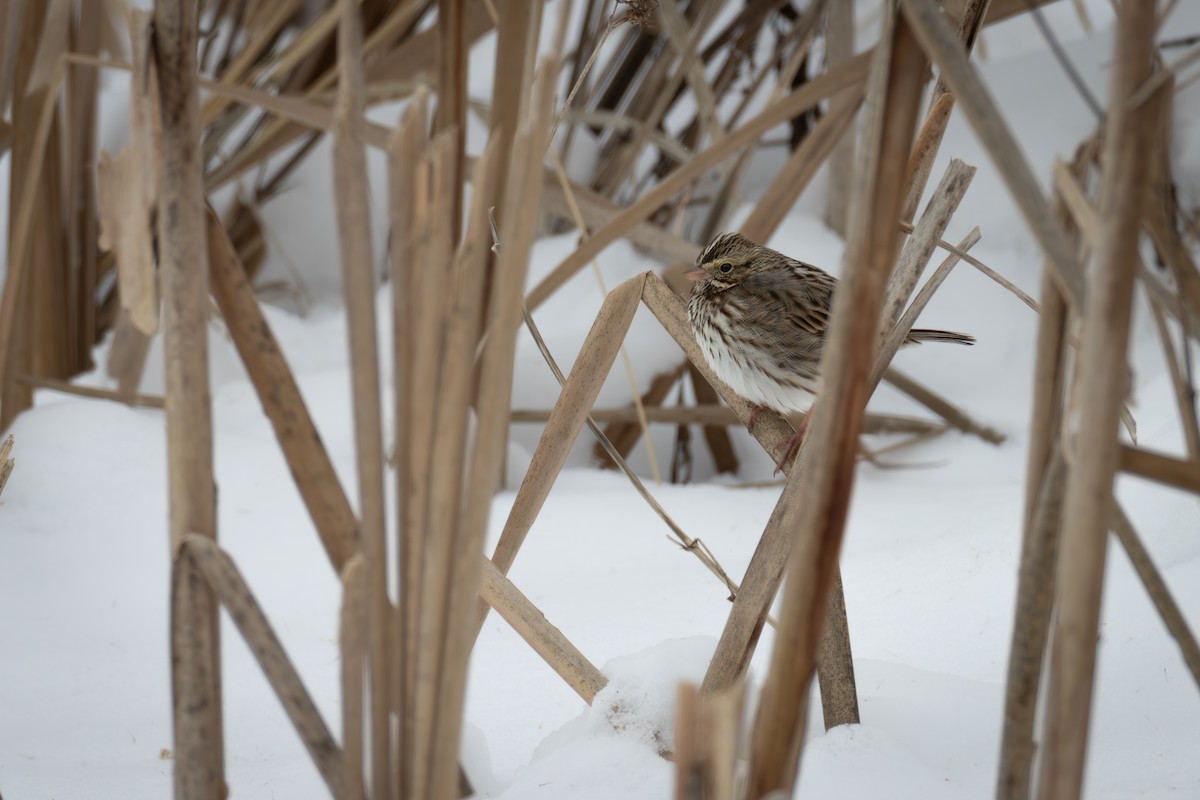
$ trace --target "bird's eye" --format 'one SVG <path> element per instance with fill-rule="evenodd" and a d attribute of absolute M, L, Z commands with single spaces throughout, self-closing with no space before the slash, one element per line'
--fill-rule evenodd
<path fill-rule="evenodd" d="M 728 263 L 720 264 L 719 271 L 726 274 L 731 272 L 733 268 L 732 264 Z"/>

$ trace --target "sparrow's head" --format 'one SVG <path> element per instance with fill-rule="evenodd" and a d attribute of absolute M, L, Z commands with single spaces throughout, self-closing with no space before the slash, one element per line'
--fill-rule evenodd
<path fill-rule="evenodd" d="M 737 285 L 756 271 L 763 248 L 737 232 L 730 232 L 717 235 L 697 258 L 696 268 L 684 274 L 694 282 L 712 281 L 712 287 L 722 290 Z"/>

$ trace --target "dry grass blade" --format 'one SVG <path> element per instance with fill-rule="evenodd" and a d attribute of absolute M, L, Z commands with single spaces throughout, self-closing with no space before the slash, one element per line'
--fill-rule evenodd
<path fill-rule="evenodd" d="M 1118 11 L 1116 50 L 1105 139 L 1100 244 L 1095 255 L 1084 312 L 1077 392 L 1082 401 L 1066 489 L 1062 527 L 1062 549 L 1073 557 L 1060 563 L 1058 613 L 1051 656 L 1044 753 L 1039 780 L 1040 796 L 1052 800 L 1078 797 L 1081 790 L 1093 683 L 1107 533 L 1113 508 L 1112 488 L 1119 457 L 1118 425 L 1130 379 L 1126 354 L 1141 215 L 1142 185 L 1149 173 L 1149 146 L 1158 111 L 1127 113 L 1124 101 L 1151 74 L 1155 8 L 1152 0 L 1128 0 Z M 1159 110 L 1162 94 L 1152 102 Z"/>
<path fill-rule="evenodd" d="M 282 351 L 258 302 L 252 286 L 220 222 L 210 208 L 207 218 L 207 239 L 211 270 L 212 291 L 229 333 L 274 430 L 294 480 L 335 570 L 340 570 L 359 547 L 358 522 Z"/>
<path fill-rule="evenodd" d="M 1005 441 L 1006 436 L 993 428 L 977 421 L 947 399 L 921 384 L 912 377 L 893 366 L 889 366 L 882 377 L 883 381 L 936 414 L 952 427 L 961 431 L 975 435 L 992 444 L 999 444 Z"/>
<path fill-rule="evenodd" d="M 354 403 L 354 421 L 361 518 L 360 541 L 368 566 L 369 603 L 368 626 L 371 724 L 372 793 L 380 798 L 390 795 L 391 757 L 388 710 L 387 632 L 390 606 L 387 593 L 382 431 L 379 370 L 374 299 L 375 291 L 365 153 L 359 131 L 363 113 L 363 90 L 361 38 L 357 5 L 351 0 L 342 0 L 338 34 L 339 90 L 334 117 L 334 177 L 339 243 L 348 326 Z"/>
<path fill-rule="evenodd" d="M 342 797 L 343 761 L 341 751 L 259 604 L 231 558 L 208 537 L 191 534 L 184 537 L 182 550 L 201 572 L 238 628 L 251 652 L 255 657 L 334 798 Z"/>

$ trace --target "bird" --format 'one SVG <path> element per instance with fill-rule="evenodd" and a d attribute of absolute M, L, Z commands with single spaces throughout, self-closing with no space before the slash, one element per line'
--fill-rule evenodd
<path fill-rule="evenodd" d="M 777 466 L 780 471 L 802 442 L 814 399 L 821 391 L 820 369 L 837 280 L 820 268 L 758 244 L 735 231 L 717 235 L 697 257 L 696 268 L 684 274 L 693 282 L 687 313 L 696 339 L 710 367 L 733 391 L 753 405 L 748 425 L 752 431 L 757 414 L 765 407 L 783 414 L 807 411 Z M 904 343 L 941 342 L 971 345 L 976 341 L 971 335 L 942 330 L 912 328 Z"/>

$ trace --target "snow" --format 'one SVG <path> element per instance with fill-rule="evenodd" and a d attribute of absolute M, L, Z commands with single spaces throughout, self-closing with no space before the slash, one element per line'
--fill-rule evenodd
<path fill-rule="evenodd" d="M 910 347 L 899 365 L 1009 437 L 1000 447 L 954 433 L 888 457 L 908 468 L 859 467 L 842 563 L 863 724 L 823 732 L 814 695 L 798 797 L 952 798 L 988 796 L 995 781 L 1005 672 L 1015 593 L 1035 315 L 967 265 L 960 265 L 921 320 L 977 336 L 975 348 Z M 35 408 L 14 423 L 17 467 L 0 501 L 0 771 L 0 791 L 10 798 L 160 798 L 171 792 L 170 721 L 164 420 L 162 413 L 39 391 Z M 675 771 L 658 753 L 670 746 L 676 684 L 701 678 L 729 609 L 722 587 L 698 562 L 669 541 L 664 527 L 622 476 L 592 468 L 586 433 L 559 479 L 512 570 L 512 579 L 611 681 L 589 708 L 494 614 L 483 627 L 469 678 L 463 760 L 481 796 L 497 798 L 663 798 L 671 794 Z M 340 713 L 337 637 L 339 589 L 252 389 L 222 328 L 210 328 L 221 539 L 257 595 L 326 720 L 337 730 Z M 1110 549 L 1085 792 L 1095 798 L 1200 797 L 1200 694 L 1119 546 Z M 296 179 L 296 189 L 263 211 L 320 299 L 304 319 L 277 307 L 267 312 L 349 496 L 356 495 L 344 316 L 338 306 L 332 214 L 313 199 L 329 181 L 328 155 L 319 151 Z M 223 639 L 227 780 L 238 797 L 326 797 L 323 784 L 236 630 L 225 619 Z M 1096 124 L 1025 19 L 989 30 L 983 72 L 1041 180 Z M 731 576 L 741 578 L 780 489 L 734 485 L 769 478 L 772 465 L 744 431 L 732 432 L 743 474 L 716 478 L 695 436 L 697 484 L 651 488 L 682 528 L 705 542 Z M 997 175 L 964 121 L 956 113 L 933 175 L 954 155 L 980 168 L 947 239 L 982 225 L 978 257 L 1036 296 L 1042 259 Z M 1200 623 L 1200 550 L 1196 498 L 1123 477 L 1119 496 L 1193 627 Z M 1181 453 L 1176 407 L 1154 329 L 1139 298 L 1132 342 L 1140 444 Z M 587 269 L 535 313 L 564 369 L 577 353 L 604 295 Z M 836 271 L 844 244 L 819 222 L 827 177 L 821 173 L 769 244 Z M 1108 2 L 1088 2 L 1095 33 L 1080 31 L 1066 2 L 1045 10 L 1102 103 L 1113 30 Z M 1177 99 L 1177 172 L 1184 204 L 1194 203 L 1200 182 L 1200 85 Z M 679 360 L 677 348 L 643 309 L 626 340 L 641 384 Z M 513 407 L 548 408 L 558 390 L 531 341 L 521 337 Z M 620 241 L 598 258 L 607 287 L 656 265 Z M 534 250 L 530 284 L 554 267 L 576 243 L 569 234 L 540 240 Z M 514 426 L 511 489 L 541 430 L 535 424 Z M 495 41 L 486 39 L 473 57 L 472 94 L 485 96 Z M 1170 36 L 1200 28 L 1200 7 L 1183 2 L 1163 32 Z M 627 402 L 628 380 L 618 366 L 601 393 L 601 406 Z M 913 415 L 924 412 L 885 386 L 871 407 Z M 766 630 L 751 668 L 752 688 L 764 676 L 773 641 Z M 161 343 L 156 343 L 142 391 L 162 391 Z M 497 496 L 492 515 L 493 541 L 514 497 L 510 490 Z M 760 190 L 778 153 L 756 160 L 750 184 Z M 661 425 L 653 438 L 662 463 L 674 432 Z M 378 299 L 381 330 L 387 332 L 390 306 L 385 287 Z M 104 385 L 102 346 L 98 371 L 80 382 Z M 649 475 L 643 447 L 632 464 Z"/>

